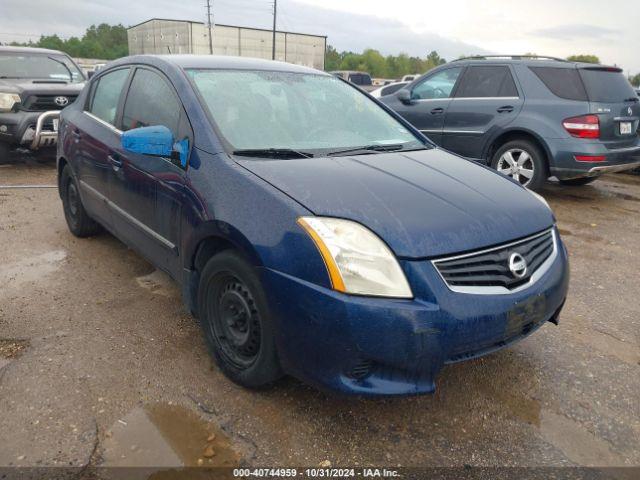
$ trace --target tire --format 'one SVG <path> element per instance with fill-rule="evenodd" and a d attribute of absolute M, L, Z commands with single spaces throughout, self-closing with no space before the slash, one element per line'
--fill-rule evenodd
<path fill-rule="evenodd" d="M 559 181 L 560 184 L 568 186 L 581 186 L 589 184 L 593 182 L 598 179 L 597 175 L 596 177 L 584 177 L 572 179 L 560 180 Z"/>
<path fill-rule="evenodd" d="M 98 233 L 101 229 L 100 225 L 89 216 L 83 206 L 79 193 L 78 185 L 76 180 L 71 173 L 70 167 L 67 164 L 63 169 L 60 182 L 61 194 L 65 218 L 69 229 L 74 236 L 81 238 L 92 236 Z"/>
<path fill-rule="evenodd" d="M 260 281 L 253 268 L 243 257 L 231 250 L 226 250 L 211 258 L 202 271 L 198 293 L 198 308 L 199 318 L 210 352 L 221 370 L 230 380 L 244 387 L 253 389 L 264 388 L 283 376 L 276 350 L 273 321 L 268 308 L 265 294 Z"/>
<path fill-rule="evenodd" d="M 546 157 L 539 147 L 529 140 L 523 139 L 518 139 L 506 143 L 496 151 L 491 160 L 491 167 L 504 174 L 509 176 L 522 185 L 532 190 L 539 190 L 543 185 L 548 176 L 548 169 L 546 161 Z"/>
<path fill-rule="evenodd" d="M 11 157 L 11 152 L 9 146 L 3 143 L 0 143 L 0 165 L 6 164 L 10 163 Z"/>

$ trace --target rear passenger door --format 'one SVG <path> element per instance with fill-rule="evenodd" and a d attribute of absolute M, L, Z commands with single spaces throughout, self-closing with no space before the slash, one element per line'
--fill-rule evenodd
<path fill-rule="evenodd" d="M 83 203 L 91 215 L 95 217 L 108 226 L 112 224 L 111 212 L 107 204 L 110 190 L 110 186 L 114 173 L 112 161 L 114 153 L 120 144 L 120 131 L 115 127 L 117 114 L 122 97 L 122 93 L 130 73 L 130 68 L 126 67 L 107 72 L 91 83 L 91 89 L 84 111 L 83 120 L 71 126 L 71 134 L 76 144 L 76 161 L 74 166 L 79 180 Z"/>
<path fill-rule="evenodd" d="M 117 154 L 121 165 L 111 193 L 114 204 L 114 221 L 118 222 L 118 230 L 141 252 L 158 267 L 166 271 L 175 278 L 179 278 L 180 266 L 179 257 L 184 180 L 186 168 L 169 158 L 138 154 L 120 148 Z M 171 131 L 176 142 L 186 139 L 190 148 L 193 134 L 185 112 L 177 94 L 168 79 L 159 71 L 146 67 L 137 67 L 134 73 L 125 98 L 119 126 L 123 132 L 135 128 L 159 125 L 165 126 Z"/>
<path fill-rule="evenodd" d="M 516 118 L 523 105 L 523 98 L 517 86 L 510 65 L 473 65 L 466 68 L 457 88 L 445 116 L 442 134 L 442 144 L 444 148 L 469 158 L 476 159 L 482 158 L 485 145 L 500 130 L 504 128 Z"/>

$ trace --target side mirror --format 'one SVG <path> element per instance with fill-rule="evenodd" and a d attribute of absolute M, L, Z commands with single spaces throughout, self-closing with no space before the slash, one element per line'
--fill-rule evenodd
<path fill-rule="evenodd" d="M 121 140 L 122 148 L 127 151 L 140 154 L 170 158 L 173 163 L 177 164 L 186 169 L 189 147 L 187 138 L 176 143 L 172 133 L 166 126 L 150 126 L 132 129 L 122 133 Z"/>
<path fill-rule="evenodd" d="M 411 94 L 410 90 L 406 88 L 403 88 L 398 91 L 397 96 L 397 97 L 402 103 L 407 104 L 411 104 L 412 102 Z"/>

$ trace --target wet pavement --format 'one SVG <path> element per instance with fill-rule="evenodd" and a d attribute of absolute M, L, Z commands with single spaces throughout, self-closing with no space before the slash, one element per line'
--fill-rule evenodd
<path fill-rule="evenodd" d="M 558 327 L 549 323 L 524 341 L 488 357 L 446 367 L 439 377 L 436 394 L 422 397 L 365 400 L 328 395 L 287 378 L 268 391 L 249 392 L 228 381 L 210 361 L 199 327 L 181 304 L 179 290 L 168 278 L 107 233 L 87 240 L 76 239 L 67 230 L 55 188 L 1 188 L 8 185 L 55 185 L 54 164 L 29 161 L 0 166 L 0 431 L 0 466 L 183 466 L 188 465 L 321 466 L 497 466 L 640 466 L 640 308 L 638 283 L 640 263 L 640 176 L 608 176 L 586 187 L 562 188 L 550 183 L 543 193 L 554 210 L 571 258 L 571 291 Z"/>

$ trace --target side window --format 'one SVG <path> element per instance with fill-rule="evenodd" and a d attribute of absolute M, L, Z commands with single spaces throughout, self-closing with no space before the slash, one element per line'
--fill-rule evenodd
<path fill-rule="evenodd" d="M 456 93 L 456 98 L 475 98 L 498 97 L 518 97 L 518 92 L 509 67 L 505 66 L 471 66 L 467 70 L 461 80 L 459 89 Z"/>
<path fill-rule="evenodd" d="M 462 69 L 460 66 L 455 68 L 450 68 L 439 72 L 431 76 L 412 89 L 412 99 L 430 99 L 449 98 Z"/>
<path fill-rule="evenodd" d="M 136 128 L 149 126 L 162 125 L 170 129 L 174 133 L 174 138 L 179 139 L 180 130 L 180 121 L 183 109 L 176 97 L 174 91 L 160 75 L 147 69 L 138 69 L 135 73 L 126 98 L 123 114 L 121 129 L 125 131 Z"/>
<path fill-rule="evenodd" d="M 122 89 L 128 77 L 130 69 L 124 68 L 103 75 L 98 81 L 93 88 L 93 94 L 88 111 L 102 120 L 112 125 L 115 125 L 116 114 Z"/>
<path fill-rule="evenodd" d="M 588 97 L 578 71 L 576 68 L 533 67 L 529 67 L 553 94 L 564 99 L 580 101 L 587 101 Z"/>

